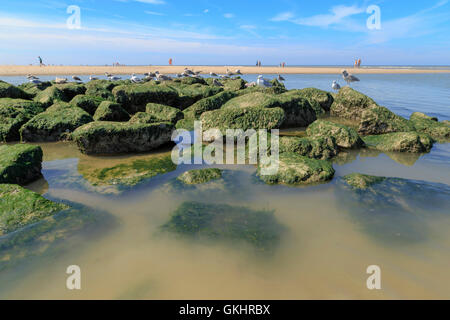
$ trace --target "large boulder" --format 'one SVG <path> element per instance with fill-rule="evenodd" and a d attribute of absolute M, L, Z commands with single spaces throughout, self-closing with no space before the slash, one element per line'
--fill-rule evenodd
<path fill-rule="evenodd" d="M 30 82 L 24 83 L 18 86 L 18 88 L 22 89 L 24 91 L 28 94 L 30 98 L 34 98 L 37 94 L 49 87 L 53 85 L 52 84 L 50 81 L 47 81 L 36 84 Z"/>
<path fill-rule="evenodd" d="M 23 99 L 28 99 L 30 96 L 26 92 L 19 88 L 13 85 L 6 82 L 0 80 L 0 98 L 4 98 Z"/>
<path fill-rule="evenodd" d="M 15 145 L 4 145 L 0 146 L 0 184 L 5 183 L 18 184 L 23 185 L 34 181 L 38 179 L 42 176 L 41 173 L 43 153 L 41 148 L 38 146 L 23 144 L 17 144 Z"/>
<path fill-rule="evenodd" d="M 395 114 L 388 109 L 384 107 L 373 107 L 363 111 L 361 116 L 361 120 L 359 124 L 358 132 L 363 135 L 374 135 L 395 132 L 401 132 L 414 131 L 414 127 L 412 123 L 406 119 L 402 117 Z"/>
<path fill-rule="evenodd" d="M 93 117 L 95 121 L 115 121 L 119 122 L 123 121 L 127 121 L 130 119 L 130 115 L 124 110 L 120 104 L 109 101 L 103 101 L 99 106 L 96 111 Z"/>
<path fill-rule="evenodd" d="M 443 140 L 447 141 L 450 137 L 450 128 L 447 124 L 439 122 L 421 113 L 416 112 L 411 115 L 410 119 L 416 131 L 428 134 L 432 137 L 437 140 Z"/>
<path fill-rule="evenodd" d="M 387 152 L 388 151 L 403 152 L 416 153 L 420 153 L 429 152 L 433 145 L 434 141 L 429 135 L 421 133 L 413 132 L 397 132 L 379 135 L 369 136 L 362 137 L 367 146 L 374 148 L 378 150 Z"/>
<path fill-rule="evenodd" d="M 58 141 L 65 138 L 65 134 L 73 132 L 77 128 L 94 120 L 89 114 L 80 108 L 71 106 L 67 104 L 61 104 L 57 103 L 50 107 L 46 111 L 35 116 L 21 127 L 20 132 L 22 141 L 27 142 L 51 142 Z"/>
<path fill-rule="evenodd" d="M 64 204 L 58 204 L 44 198 L 38 194 L 14 184 L 0 184 L 0 198 L 2 199 L 0 202 L 0 237 L 4 235 L 15 231 L 25 226 L 33 224 L 56 213 L 69 208 L 69 207 Z"/>
<path fill-rule="evenodd" d="M 335 172 L 330 162 L 323 160 L 312 159 L 308 157 L 289 152 L 279 153 L 278 168 L 277 173 L 270 175 L 265 175 L 261 174 L 261 168 L 268 166 L 274 166 L 274 163 L 268 164 L 264 164 L 260 163 L 258 167 L 258 175 L 266 184 L 281 184 L 294 185 L 316 183 L 325 182 L 331 180 L 333 177 Z"/>
<path fill-rule="evenodd" d="M 168 122 L 175 123 L 179 120 L 181 120 L 184 116 L 182 112 L 179 109 L 165 105 L 152 103 L 148 103 L 146 107 L 146 113 L 150 115 L 155 121 L 152 122 Z"/>
<path fill-rule="evenodd" d="M 336 141 L 337 145 L 342 148 L 359 148 L 365 146 L 363 141 L 358 134 L 354 129 L 341 124 L 339 124 L 323 120 L 317 120 L 309 126 L 306 131 L 307 135 L 311 137 L 333 137 Z"/>
<path fill-rule="evenodd" d="M 36 115 L 44 111 L 44 110 L 41 104 L 36 102 L 22 99 L 0 98 L 0 142 L 20 141 L 20 136 L 19 131 L 20 127 Z"/>
<path fill-rule="evenodd" d="M 50 86 L 36 95 L 34 99 L 35 101 L 41 103 L 44 107 L 48 107 L 57 102 L 58 101 L 71 101 L 65 95 L 62 90 L 55 86 Z"/>
<path fill-rule="evenodd" d="M 283 136 L 279 138 L 279 150 L 281 153 L 286 152 L 290 152 L 309 157 L 309 158 L 326 160 L 331 158 L 337 155 L 338 151 L 338 147 L 334 138 L 332 137 L 319 137 L 315 138 L 305 137 L 303 138 L 291 136 Z"/>
<path fill-rule="evenodd" d="M 201 184 L 206 183 L 210 181 L 215 180 L 222 178 L 222 170 L 215 168 L 208 168 L 204 169 L 199 169 L 191 170 L 187 171 L 180 175 L 177 179 L 185 184 L 191 185 L 196 184 Z"/>
<path fill-rule="evenodd" d="M 348 119 L 355 120 L 360 120 L 362 116 L 363 110 L 370 108 L 378 106 L 375 101 L 363 94 L 351 88 L 346 86 L 339 90 L 339 92 L 336 96 L 330 110 L 332 116 Z"/>
<path fill-rule="evenodd" d="M 115 122 L 99 122 L 90 123 L 79 128 L 72 135 L 78 146 L 81 152 L 88 154 L 115 154 L 135 152 L 145 152 L 153 150 L 171 141 L 171 136 L 174 126 L 169 123 L 143 124 L 135 124 Z"/>
<path fill-rule="evenodd" d="M 310 103 L 312 105 L 316 103 L 318 103 L 321 108 L 326 111 L 330 111 L 332 103 L 334 102 L 334 100 L 333 96 L 329 92 L 315 88 L 305 88 L 298 91 L 299 94 L 303 95 Z M 294 91 L 292 92 L 294 92 L 298 90 L 292 90 L 288 92 Z"/>
<path fill-rule="evenodd" d="M 228 101 L 236 97 L 239 93 L 232 91 L 224 91 L 210 97 L 202 99 L 198 101 L 183 111 L 185 118 L 194 119 L 198 119 L 204 112 L 219 109 Z"/>
<path fill-rule="evenodd" d="M 71 100 L 76 96 L 81 94 L 85 94 L 87 88 L 83 85 L 85 84 L 70 83 L 67 83 L 63 84 L 59 84 L 53 85 L 57 88 L 62 91 L 67 100 L 64 100 L 67 102 Z"/>
<path fill-rule="evenodd" d="M 115 81 L 103 80 L 92 80 L 85 84 L 86 90 L 85 95 L 90 96 L 97 97 L 106 100 L 114 101 L 114 96 L 112 93 L 113 88 L 120 84 L 119 83 Z"/>
<path fill-rule="evenodd" d="M 171 105 L 180 109 L 183 110 L 192 105 L 196 102 L 202 99 L 213 96 L 223 91 L 223 88 L 210 86 L 197 83 L 190 85 L 180 83 L 172 82 L 168 82 L 161 85 L 162 87 L 166 86 L 174 90 L 178 93 L 178 98 L 176 103 Z"/>
<path fill-rule="evenodd" d="M 98 107 L 105 99 L 101 98 L 102 97 L 83 95 L 77 95 L 70 101 L 70 105 L 74 107 L 78 107 L 84 110 L 88 113 L 93 116 L 95 113 Z"/>

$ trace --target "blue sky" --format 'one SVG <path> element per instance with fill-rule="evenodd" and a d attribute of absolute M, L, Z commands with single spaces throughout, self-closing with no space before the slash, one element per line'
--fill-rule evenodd
<path fill-rule="evenodd" d="M 395 0 L 346 1 L 316 0 L 279 0 L 275 1 L 231 0 L 223 1 L 201 0 L 66 0 L 4 0 L 0 12 L 0 64 L 35 64 L 40 54 L 48 64 L 83 64 L 102 65 L 116 62 L 132 65 L 167 64 L 168 58 L 173 58 L 175 64 L 252 65 L 259 59 L 266 65 L 274 65 L 283 61 L 291 65 L 335 65 L 350 64 L 357 56 L 367 65 L 450 65 L 450 0 L 411 1 Z M 381 30 L 370 30 L 365 23 L 370 16 L 366 11 L 370 5 L 379 6 L 381 14 Z M 69 16 L 66 9 L 71 5 L 79 6 L 81 11 L 81 29 L 68 29 L 66 23 Z"/>

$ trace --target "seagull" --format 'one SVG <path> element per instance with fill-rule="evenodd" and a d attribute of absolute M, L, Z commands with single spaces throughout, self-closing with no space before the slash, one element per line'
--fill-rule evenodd
<path fill-rule="evenodd" d="M 111 78 L 113 75 L 107 72 L 105 72 L 105 76 L 108 78 Z"/>
<path fill-rule="evenodd" d="M 89 78 L 91 80 L 98 80 L 98 78 L 97 77 L 93 77 L 91 74 Z"/>
<path fill-rule="evenodd" d="M 27 77 L 27 79 L 30 79 L 28 80 L 33 79 L 38 79 L 40 78 L 33 76 L 35 75 L 28 74 Z"/>
<path fill-rule="evenodd" d="M 158 74 L 156 78 L 159 81 L 163 81 L 172 80 L 172 78 L 168 76 L 162 74 Z"/>
<path fill-rule="evenodd" d="M 213 77 L 217 77 L 217 74 L 213 72 L 210 72 L 210 76 Z"/>
<path fill-rule="evenodd" d="M 130 77 L 131 82 L 136 83 L 138 83 L 142 81 L 140 78 L 139 78 L 134 74 L 132 74 L 131 79 Z"/>
<path fill-rule="evenodd" d="M 110 81 L 116 81 L 121 79 L 121 77 L 111 75 L 109 78 Z"/>
<path fill-rule="evenodd" d="M 184 71 L 185 74 L 190 75 L 195 75 L 195 73 L 191 70 L 187 68 L 185 68 Z"/>
<path fill-rule="evenodd" d="M 257 82 L 256 82 L 258 86 L 265 87 L 272 87 L 272 84 L 266 79 L 264 79 L 262 75 L 259 75 L 257 79 Z"/>
<path fill-rule="evenodd" d="M 150 72 L 149 72 L 147 76 L 151 78 L 155 78 L 156 77 L 156 73 Z"/>
<path fill-rule="evenodd" d="M 235 72 L 236 74 L 241 75 L 243 74 L 241 72 L 240 69 L 236 69 Z"/>
<path fill-rule="evenodd" d="M 348 83 L 346 84 L 350 84 L 352 82 L 356 82 L 361 81 L 358 78 L 351 74 L 350 74 L 345 70 L 342 71 L 343 77 L 343 79 Z"/>
<path fill-rule="evenodd" d="M 224 79 L 228 79 L 231 78 L 227 75 L 220 75 L 219 78 Z"/>
<path fill-rule="evenodd" d="M 29 80 L 30 83 L 37 84 L 41 84 L 42 83 L 39 79 L 35 79 L 31 78 Z"/>
<path fill-rule="evenodd" d="M 62 84 L 67 83 L 67 78 L 60 78 L 56 77 L 55 79 L 55 83 L 58 84 Z"/>
<path fill-rule="evenodd" d="M 338 90 L 342 87 L 336 82 L 338 81 L 333 81 L 332 86 L 331 86 L 333 90 L 339 91 Z"/>
<path fill-rule="evenodd" d="M 283 77 L 279 74 L 278 75 L 278 80 L 281 81 L 285 81 L 285 78 Z"/>
<path fill-rule="evenodd" d="M 214 79 L 212 83 L 213 86 L 223 87 L 223 84 L 221 83 L 216 79 Z"/>
<path fill-rule="evenodd" d="M 72 76 L 72 79 L 77 82 L 82 82 L 81 78 L 80 78 L 77 76 Z"/>

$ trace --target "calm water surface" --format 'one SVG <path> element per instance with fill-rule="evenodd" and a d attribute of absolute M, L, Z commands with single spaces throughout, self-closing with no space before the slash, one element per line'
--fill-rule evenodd
<path fill-rule="evenodd" d="M 34 247 L 36 239 L 25 241 L 20 254 L 0 255 L 7 267 L 0 269 L 0 298 L 88 299 L 283 299 L 450 298 L 450 253 L 450 144 L 436 144 L 431 153 L 419 156 L 393 153 L 355 152 L 342 153 L 335 162 L 336 177 L 331 183 L 308 187 L 268 186 L 257 181 L 254 166 L 225 166 L 227 180 L 190 188 L 177 188 L 173 182 L 177 175 L 193 167 L 179 166 L 176 171 L 159 176 L 118 194 L 97 188 L 83 176 L 82 167 L 105 167 L 126 161 L 155 155 L 132 155 L 125 157 L 90 157 L 80 154 L 75 146 L 69 143 L 41 144 L 44 151 L 43 179 L 28 186 L 46 197 L 97 209 L 99 221 L 92 230 L 75 230 L 56 245 L 50 240 L 47 245 Z M 160 231 L 160 226 L 168 221 L 172 212 L 185 201 L 193 201 L 246 206 L 256 210 L 271 210 L 283 228 L 279 242 L 271 252 L 262 254 L 246 243 L 195 240 L 178 237 Z M 401 115 L 408 116 L 411 112 L 420 111 L 438 116 L 441 120 L 450 119 L 450 75 L 361 75 L 361 82 L 353 86 Z M 339 177 L 353 172 L 410 179 L 416 188 L 393 186 L 386 193 L 360 194 L 345 189 Z M 326 90 L 337 76 L 325 75 L 285 75 L 287 88 L 317 87 Z M 369 291 L 366 287 L 366 268 L 374 263 L 382 269 L 382 291 Z M 81 266 L 82 291 L 66 290 L 66 267 L 73 264 Z M 433 190 L 429 201 L 421 201 L 429 188 Z M 19 262 L 9 266 L 16 258 Z"/>

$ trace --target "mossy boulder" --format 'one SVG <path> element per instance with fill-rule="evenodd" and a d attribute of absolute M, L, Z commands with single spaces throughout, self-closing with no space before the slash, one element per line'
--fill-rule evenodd
<path fill-rule="evenodd" d="M 450 126 L 450 121 L 449 120 L 445 120 L 440 123 L 442 123 L 448 126 Z"/>
<path fill-rule="evenodd" d="M 115 121 L 119 122 L 124 121 L 128 121 L 130 118 L 130 116 L 120 104 L 109 101 L 103 101 L 99 106 L 96 111 L 93 117 L 95 121 Z"/>
<path fill-rule="evenodd" d="M 31 98 L 29 97 L 31 96 L 21 89 L 13 85 L 6 82 L 0 80 L 0 98 L 5 98 L 22 99 L 26 99 Z"/>
<path fill-rule="evenodd" d="M 322 159 L 324 160 L 332 158 L 337 155 L 338 151 L 338 147 L 334 138 L 332 137 L 321 137 L 313 138 L 307 137 L 303 138 L 297 137 L 283 136 L 279 138 L 279 150 L 281 153 L 286 152 L 290 152 L 294 153 L 311 158 L 316 159 Z"/>
<path fill-rule="evenodd" d="M 18 86 L 18 88 L 19 88 L 26 92 L 29 96 L 29 98 L 33 98 L 39 93 L 49 87 L 53 85 L 52 84 L 50 81 L 47 81 L 36 84 L 30 82 L 24 83 Z"/>
<path fill-rule="evenodd" d="M 205 169 L 198 169 L 186 171 L 177 178 L 179 180 L 185 184 L 191 185 L 196 184 L 201 184 L 206 183 L 210 181 L 220 179 L 222 176 L 222 170 L 215 168 L 207 168 Z"/>
<path fill-rule="evenodd" d="M 168 86 L 158 85 L 147 83 L 141 84 L 123 85 L 115 87 L 112 91 L 116 101 L 121 104 L 124 109 L 130 114 L 133 114 L 137 112 L 144 112 L 147 104 L 150 103 L 155 103 L 164 104 L 172 106 L 176 106 L 178 101 L 178 91 Z"/>
<path fill-rule="evenodd" d="M 357 173 L 353 173 L 343 177 L 346 183 L 353 187 L 353 188 L 363 190 L 375 184 L 383 182 L 386 178 L 385 177 L 381 177 L 373 176 Z"/>
<path fill-rule="evenodd" d="M 185 119 L 186 118 L 198 119 L 204 112 L 219 109 L 229 100 L 235 98 L 238 94 L 237 92 L 229 91 L 224 91 L 210 97 L 202 99 L 198 101 L 183 111 Z"/>
<path fill-rule="evenodd" d="M 243 207 L 232 206 L 223 204 L 211 204 L 195 202 L 184 202 L 176 211 L 172 213 L 170 220 L 160 227 L 164 231 L 169 232 L 193 239 L 205 240 L 239 241 L 243 241 L 253 245 L 258 251 L 273 251 L 279 244 L 284 228 L 276 219 L 273 211 L 258 211 Z"/>
<path fill-rule="evenodd" d="M 414 127 L 412 123 L 406 119 L 402 117 L 395 114 L 388 109 L 384 107 L 373 107 L 363 111 L 361 116 L 361 120 L 359 124 L 358 132 L 363 135 L 374 135 L 395 132 L 401 132 L 414 131 Z"/>
<path fill-rule="evenodd" d="M 70 105 L 74 107 L 77 107 L 82 109 L 88 113 L 93 116 L 98 107 L 105 99 L 104 99 L 100 97 L 84 95 L 77 95 L 70 101 Z"/>
<path fill-rule="evenodd" d="M 445 124 L 426 117 L 425 118 L 423 113 L 414 113 L 410 116 L 410 120 L 417 132 L 425 133 L 429 135 L 435 139 L 441 141 L 441 140 L 448 141 L 450 138 L 450 127 Z"/>
<path fill-rule="evenodd" d="M 167 123 L 145 124 L 135 124 L 115 122 L 110 122 L 96 121 L 83 126 L 77 129 L 72 135 L 78 146 L 81 152 L 88 154 L 116 154 L 134 152 L 145 152 L 153 150 L 171 141 L 171 135 L 174 128 L 173 124 Z"/>
<path fill-rule="evenodd" d="M 55 86 L 50 86 L 36 95 L 34 99 L 35 101 L 41 103 L 43 106 L 48 107 L 58 101 L 71 101 L 65 95 L 62 90 Z"/>
<path fill-rule="evenodd" d="M 407 152 L 412 153 L 422 153 L 429 152 L 433 145 L 434 141 L 429 135 L 415 132 L 397 132 L 395 133 L 391 133 L 380 135 L 367 136 L 363 137 L 363 139 L 367 146 L 374 148 L 381 151 Z"/>
<path fill-rule="evenodd" d="M 189 119 L 182 119 L 177 122 L 175 128 L 176 126 L 176 129 L 191 131 L 195 130 L 194 129 L 194 123 L 196 120 L 192 118 L 187 118 Z"/>
<path fill-rule="evenodd" d="M 306 132 L 308 136 L 313 137 L 333 137 L 336 141 L 337 145 L 342 148 L 359 148 L 365 146 L 363 141 L 355 130 L 347 126 L 323 120 L 316 120 L 315 122 L 308 126 Z"/>
<path fill-rule="evenodd" d="M 203 113 L 201 117 L 203 131 L 210 129 L 220 129 L 224 135 L 226 133 L 226 129 L 241 129 L 245 131 L 248 129 L 270 129 L 279 128 L 285 119 L 284 112 L 281 108 L 260 108 L 253 107 L 249 108 L 234 108 L 214 110 Z"/>
<path fill-rule="evenodd" d="M 176 103 L 171 105 L 180 109 L 183 110 L 192 105 L 196 102 L 202 99 L 213 96 L 223 91 L 223 88 L 210 86 L 197 83 L 192 85 L 180 84 L 169 82 L 162 85 L 162 87 L 166 86 L 174 90 L 178 93 L 178 98 Z"/>
<path fill-rule="evenodd" d="M 266 175 L 261 174 L 261 168 L 269 165 L 271 166 L 275 164 L 259 164 L 258 169 L 258 175 L 266 184 L 280 184 L 295 185 L 317 183 L 329 181 L 333 178 L 335 172 L 330 162 L 323 160 L 311 159 L 311 158 L 290 152 L 279 153 L 278 168 L 276 174 Z"/>
<path fill-rule="evenodd" d="M 56 103 L 44 112 L 39 114 L 23 125 L 20 130 L 21 139 L 25 142 L 52 142 L 61 140 L 69 133 L 73 132 L 77 128 L 94 120 L 87 112 L 82 109 L 77 107 L 73 107 L 66 103 Z"/>
<path fill-rule="evenodd" d="M 183 114 L 179 109 L 165 105 L 153 103 L 150 103 L 146 105 L 146 110 L 145 112 L 151 116 L 151 117 L 156 120 L 152 122 L 168 122 L 175 123 L 180 120 L 183 119 L 184 115 Z"/>
<path fill-rule="evenodd" d="M 305 89 L 297 90 L 292 90 L 288 92 L 294 91 L 292 92 L 298 91 L 298 93 L 302 95 L 309 101 L 311 105 L 317 103 L 322 109 L 326 111 L 330 111 L 332 103 L 334 102 L 334 98 L 333 97 L 329 92 L 315 88 L 303 88 Z"/>
<path fill-rule="evenodd" d="M 86 90 L 86 88 L 84 84 L 70 83 L 66 83 L 64 84 L 55 84 L 54 86 L 63 92 L 64 95 L 66 99 L 65 101 L 67 102 L 73 99 L 75 96 L 85 94 Z"/>
<path fill-rule="evenodd" d="M 5 183 L 25 185 L 42 177 L 41 171 L 43 154 L 42 149 L 38 146 L 23 144 L 17 144 L 15 145 L 4 145 L 0 146 L 0 184 Z"/>
<path fill-rule="evenodd" d="M 41 104 L 36 102 L 22 99 L 0 98 L 0 142 L 20 141 L 20 136 L 19 131 L 20 127 L 36 115 L 44 111 L 44 109 Z"/>
<path fill-rule="evenodd" d="M 361 120 L 362 114 L 365 109 L 371 108 L 377 106 L 376 102 L 372 99 L 361 93 L 347 86 L 339 90 L 330 109 L 331 115 L 342 118 L 354 120 Z"/>
<path fill-rule="evenodd" d="M 246 82 L 242 79 L 238 77 L 239 78 L 223 79 L 219 81 L 224 85 L 224 89 L 227 91 L 236 91 L 240 90 L 245 89 L 245 86 Z"/>
<path fill-rule="evenodd" d="M 431 120 L 437 122 L 438 120 L 438 118 L 436 117 L 432 117 L 425 114 L 421 112 L 414 112 L 412 116 L 412 118 L 417 120 L 420 119 Z"/>
<path fill-rule="evenodd" d="M 0 184 L 0 236 L 4 235 L 17 230 L 25 226 L 32 224 L 63 210 L 68 209 L 67 205 L 55 203 L 42 197 L 38 194 L 14 184 Z"/>
<path fill-rule="evenodd" d="M 103 80 L 92 80 L 85 84 L 86 90 L 85 95 L 90 96 L 101 98 L 105 100 L 114 101 L 114 96 L 112 93 L 113 88 L 120 84 L 119 83 L 115 81 Z"/>

